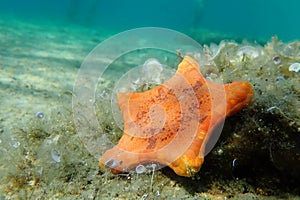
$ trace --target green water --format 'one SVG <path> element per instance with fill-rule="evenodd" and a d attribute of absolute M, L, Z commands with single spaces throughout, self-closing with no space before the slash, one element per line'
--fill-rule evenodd
<path fill-rule="evenodd" d="M 52 20 L 74 24 L 79 24 L 91 27 L 98 27 L 111 30 L 117 32 L 133 28 L 149 26 L 162 27 L 169 28 L 185 32 L 187 32 L 191 29 L 203 29 L 214 32 L 231 34 L 240 37 L 261 38 L 268 39 L 272 36 L 277 34 L 280 39 L 287 41 L 294 40 L 300 38 L 298 28 L 300 24 L 298 13 L 299 2 L 295 0 L 268 0 L 264 1 L 256 0 L 249 0 L 241 1 L 235 0 L 229 1 L 215 0 L 163 1 L 159 0 L 145 1 L 134 0 L 128 1 L 113 0 L 111 1 L 91 0 L 83 1 L 79 0 L 49 1 L 40 1 L 34 0 L 22 1 L 16 0 L 8 1 L 0 0 L 0 6 L 1 15 L 14 15 L 25 19 Z"/>
<path fill-rule="evenodd" d="M 299 33 L 300 21 L 298 15 L 299 2 L 295 0 L 280 1 L 276 0 L 261 1 L 257 0 L 233 1 L 212 0 L 166 1 L 161 0 L 143 1 L 58 0 L 46 1 L 31 0 L 25 1 L 14 0 L 8 1 L 0 0 L 0 199 L 221 199 L 299 199 L 299 115 L 299 73 L 290 69 L 291 65 L 298 66 L 300 59 L 300 50 Z M 113 113 L 117 108 L 114 88 L 121 89 L 128 85 L 138 91 L 137 80 L 145 75 L 140 68 L 148 58 L 156 58 L 163 64 L 171 68 L 163 81 L 173 75 L 182 55 L 191 54 L 197 58 L 206 55 L 207 60 L 201 60 L 201 72 L 209 79 L 216 82 L 248 81 L 253 85 L 255 92 L 253 101 L 249 106 L 226 121 L 221 137 L 212 152 L 207 155 L 199 173 L 193 178 L 181 178 L 167 168 L 155 171 L 149 170 L 143 174 L 133 172 L 115 175 L 108 170 L 100 169 L 98 158 L 103 154 L 104 142 L 98 136 L 107 136 L 113 144 L 117 143 L 122 134 L 121 126 L 115 121 L 122 119 L 119 113 Z M 104 53 L 93 58 L 104 63 L 112 62 L 102 77 L 92 71 L 80 85 L 94 93 L 90 96 L 74 92 L 74 87 L 84 60 L 95 47 L 124 30 L 148 26 L 167 28 L 185 33 L 204 46 L 204 50 L 189 44 L 185 38 L 165 35 L 148 34 L 156 37 L 150 41 L 158 48 L 163 44 L 165 48 L 151 49 L 148 41 L 144 41 L 143 34 L 137 35 L 113 42 L 104 49 Z M 84 105 L 92 105 L 93 109 L 83 115 L 74 111 L 72 101 L 73 97 L 88 98 Z M 91 145 L 79 137 L 78 125 L 87 122 L 86 130 L 91 131 Z M 126 51 L 130 46 L 147 44 L 146 49 L 136 48 L 131 52 Z M 97 88 L 89 87 L 89 79 L 97 80 Z M 91 69 L 102 70 L 103 66 L 96 62 Z M 124 53 L 114 60 L 110 56 L 118 53 Z"/>

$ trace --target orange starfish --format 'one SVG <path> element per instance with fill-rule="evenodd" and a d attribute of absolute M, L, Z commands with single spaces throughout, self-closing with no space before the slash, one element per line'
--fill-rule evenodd
<path fill-rule="evenodd" d="M 179 65 L 176 74 L 168 81 L 148 91 L 140 93 L 128 93 L 118 94 L 118 103 L 124 119 L 124 132 L 118 144 L 111 149 L 106 151 L 100 159 L 100 165 L 102 168 L 109 167 L 113 173 L 118 173 L 127 171 L 140 164 L 152 162 L 157 162 L 170 167 L 180 176 L 192 176 L 199 171 L 207 151 L 211 150 L 212 146 L 211 141 L 216 141 L 217 138 L 212 137 L 218 129 L 226 117 L 231 115 L 249 104 L 253 96 L 253 89 L 250 83 L 246 82 L 236 82 L 224 85 L 212 82 L 203 77 L 200 72 L 198 63 L 191 57 L 185 56 L 183 60 Z"/>

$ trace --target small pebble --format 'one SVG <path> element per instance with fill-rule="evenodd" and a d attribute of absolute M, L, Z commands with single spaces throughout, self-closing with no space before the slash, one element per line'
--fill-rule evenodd
<path fill-rule="evenodd" d="M 217 152 L 218 155 L 222 155 L 223 154 L 223 150 L 222 149 L 218 149 Z"/>

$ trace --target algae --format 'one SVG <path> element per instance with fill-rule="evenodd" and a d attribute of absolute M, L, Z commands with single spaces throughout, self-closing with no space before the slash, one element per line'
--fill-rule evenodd
<path fill-rule="evenodd" d="M 235 199 L 274 199 L 281 198 L 298 199 L 300 194 L 298 185 L 299 175 L 300 132 L 299 109 L 299 73 L 287 70 L 290 65 L 300 61 L 300 41 L 283 43 L 275 36 L 269 41 L 262 43 L 247 41 L 222 41 L 208 45 L 195 29 L 191 37 L 203 41 L 204 51 L 207 59 L 201 68 L 202 73 L 212 80 L 228 82 L 239 80 L 252 82 L 255 90 L 254 100 L 247 108 L 226 120 L 222 134 L 217 144 L 211 153 L 205 157 L 205 161 L 199 173 L 193 178 L 180 177 L 167 168 L 157 171 L 138 174 L 133 171 L 127 174 L 113 175 L 107 170 L 101 170 L 98 165 L 98 160 L 88 152 L 78 135 L 75 128 L 71 104 L 73 83 L 78 69 L 82 60 L 97 43 L 105 39 L 108 35 L 98 30 L 91 31 L 83 27 L 69 27 L 58 25 L 50 30 L 46 25 L 10 20 L 1 21 L 0 90 L 1 109 L 0 122 L 0 190 L 2 199 L 59 199 L 63 198 L 78 199 L 214 199 L 218 198 Z M 99 81 L 97 93 L 96 112 L 101 127 L 113 142 L 117 142 L 122 132 L 113 121 L 110 108 L 110 97 L 115 82 L 111 73 Z M 126 55 L 114 63 L 116 71 L 122 75 L 118 69 L 125 64 L 128 68 L 136 65 L 137 60 L 129 59 L 132 55 Z M 160 58 L 175 67 L 180 60 L 160 52 Z M 134 53 L 146 56 L 155 57 L 157 55 L 148 51 Z M 274 62 L 274 57 L 280 57 L 280 62 Z M 43 112 L 42 118 L 35 115 L 39 112 Z M 217 67 L 219 71 L 213 71 L 211 67 Z"/>

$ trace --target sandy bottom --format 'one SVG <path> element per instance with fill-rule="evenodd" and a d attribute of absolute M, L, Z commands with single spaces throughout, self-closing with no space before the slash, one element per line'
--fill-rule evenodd
<path fill-rule="evenodd" d="M 84 27 L 57 23 L 26 22 L 13 18 L 0 18 L 0 155 L 0 199 L 13 199 L 17 198 L 28 199 L 124 199 L 255 199 L 300 198 L 298 188 L 292 184 L 286 188 L 280 189 L 280 177 L 269 179 L 269 175 L 257 180 L 259 173 L 254 173 L 253 178 L 249 175 L 236 175 L 232 165 L 233 158 L 238 154 L 224 160 L 218 156 L 222 152 L 241 144 L 229 144 L 220 143 L 211 157 L 196 176 L 192 178 L 179 177 L 167 168 L 153 172 L 149 169 L 146 173 L 138 175 L 134 173 L 115 175 L 99 168 L 98 161 L 85 146 L 78 135 L 74 124 L 72 106 L 73 87 L 79 69 L 83 60 L 94 47 L 106 38 L 110 34 L 100 30 L 95 30 Z M 100 120 L 99 124 L 102 129 L 110 134 L 110 139 L 114 142 L 118 141 L 121 132 L 111 120 L 112 116 L 108 113 L 110 105 L 106 100 L 94 102 L 97 106 L 96 115 Z M 110 90 L 104 91 L 100 88 L 113 88 L 114 82 L 111 77 L 115 74 L 122 74 L 122 70 L 117 68 L 100 80 L 96 96 L 105 99 Z M 294 114 L 283 114 L 280 119 L 292 122 L 294 127 L 299 126 L 299 117 L 295 117 L 300 110 L 296 110 Z M 132 58 L 116 61 L 116 65 L 127 67 L 133 66 L 136 60 Z M 299 81 L 299 73 L 291 73 L 287 70 L 283 70 L 283 75 L 293 78 L 291 82 L 296 86 Z M 267 101 L 262 101 L 265 109 L 269 108 L 280 117 L 285 107 L 281 108 L 280 112 Z M 245 122 L 242 114 L 229 121 L 230 126 L 237 123 L 240 128 Z M 242 80 L 255 81 L 255 75 L 247 77 L 243 72 L 236 76 Z M 299 102 L 299 85 L 294 87 L 294 101 Z M 281 173 L 284 166 L 281 162 L 275 161 Z M 252 109 L 245 111 L 246 115 L 251 115 L 251 111 L 256 110 L 253 104 Z M 268 181 L 278 185 L 268 187 Z M 233 81 L 235 78 L 230 77 L 225 81 Z M 214 165 L 213 161 L 218 161 L 220 165 Z M 234 130 L 226 126 L 229 132 Z M 292 127 L 291 132 L 297 133 Z M 267 89 L 262 92 L 277 89 Z M 235 132 L 237 138 L 240 132 Z M 251 129 L 244 129 L 245 133 Z M 224 164 L 224 171 L 220 163 Z M 233 65 L 237 62 L 242 62 L 237 59 Z M 300 105 L 295 103 L 290 106 Z M 290 62 L 296 58 L 290 58 Z"/>

